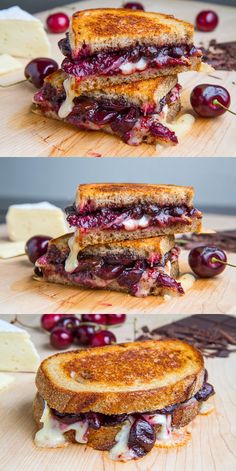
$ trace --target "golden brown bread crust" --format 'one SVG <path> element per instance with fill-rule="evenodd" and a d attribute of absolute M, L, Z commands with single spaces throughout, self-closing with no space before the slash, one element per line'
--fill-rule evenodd
<path fill-rule="evenodd" d="M 79 244 L 82 249 L 89 245 L 102 244 L 112 243 L 120 241 L 128 240 L 132 240 L 144 238 L 150 238 L 165 235 L 178 234 L 192 232 L 201 232 L 202 226 L 201 219 L 193 219 L 189 224 L 185 223 L 178 223 L 168 227 L 154 227 L 148 228 L 138 229 L 134 231 L 127 231 L 119 228 L 119 231 L 97 230 L 94 229 L 82 234 L 78 231 L 76 232 L 75 239 Z"/>
<path fill-rule="evenodd" d="M 126 48 L 138 45 L 154 45 L 158 46 L 182 44 L 191 44 L 193 40 L 194 27 L 189 23 L 176 19 L 172 16 L 159 13 L 155 13 L 139 11 L 133 11 L 121 8 L 119 9 L 105 8 L 107 9 L 99 9 L 83 10 L 75 13 L 72 17 L 71 25 L 69 34 L 73 57 L 76 58 L 81 49 L 86 46 L 89 47 L 88 54 L 92 55 L 102 50 L 114 50 Z"/>
<path fill-rule="evenodd" d="M 104 256 L 111 252 L 111 250 L 113 254 L 120 254 L 125 252 L 131 255 L 137 255 L 137 257 L 149 258 L 150 254 L 157 253 L 163 255 L 170 251 L 175 245 L 175 239 L 173 235 L 167 236 L 162 236 L 150 238 L 146 238 L 137 240 L 127 240 L 119 242 L 114 243 L 100 244 L 88 246 L 81 251 L 81 255 L 87 256 L 96 255 Z M 51 239 L 48 244 L 49 248 L 54 245 L 58 247 L 62 251 L 67 249 L 69 240 L 73 235 L 73 233 L 69 233 L 54 239 Z"/>
<path fill-rule="evenodd" d="M 165 340 L 163 341 L 151 341 L 130 343 L 62 353 L 54 355 L 43 361 L 40 366 L 36 376 L 36 385 L 40 395 L 45 399 L 50 407 L 54 408 L 60 412 L 75 413 L 92 411 L 107 414 L 117 414 L 139 412 L 161 409 L 169 405 L 186 401 L 191 398 L 201 389 L 204 379 L 204 361 L 201 353 L 193 347 L 178 340 Z"/>
<path fill-rule="evenodd" d="M 97 210 L 106 207 L 115 207 L 120 208 L 140 204 L 158 204 L 159 206 L 178 205 L 185 205 L 192 208 L 194 193 L 194 188 L 190 186 L 183 186 L 159 184 L 127 183 L 96 183 L 94 184 L 82 184 L 77 187 L 75 203 L 78 210 L 82 210 L 87 203 L 92 201 L 93 210 Z"/>
<path fill-rule="evenodd" d="M 120 74 L 108 76 L 90 76 L 86 77 L 81 80 L 77 80 L 76 77 L 71 77 L 73 87 L 77 92 L 78 95 L 94 90 L 99 90 L 114 86 L 121 84 L 127 84 L 133 82 L 145 81 L 156 78 L 164 76 L 175 76 L 182 72 L 197 71 L 201 71 L 202 64 L 200 57 L 191 57 L 186 60 L 186 65 L 182 65 L 167 67 L 163 67 L 158 69 L 152 68 L 147 69 L 143 71 L 138 72 L 128 75 Z"/>
<path fill-rule="evenodd" d="M 100 450 L 110 450 L 115 444 L 115 438 L 117 434 L 121 429 L 123 424 L 106 427 L 101 427 L 100 429 L 96 430 L 89 428 L 88 434 L 87 436 L 88 440 L 87 445 L 95 449 Z M 196 400 L 196 402 L 191 404 L 189 407 L 175 411 L 172 417 L 172 423 L 175 428 L 180 428 L 185 426 L 189 424 L 197 415 L 199 411 L 199 404 Z M 37 425 L 38 429 L 42 428 L 42 424 L 40 420 L 42 416 L 44 406 L 44 402 L 41 396 L 37 393 L 34 400 L 33 411 L 34 419 Z M 66 441 L 70 443 L 77 443 L 75 439 L 75 431 L 69 431 L 64 434 Z M 159 431 L 160 427 L 158 424 L 154 427 L 156 431 Z"/>
<path fill-rule="evenodd" d="M 111 99 L 120 99 L 121 96 L 132 104 L 141 107 L 145 104 L 156 105 L 158 101 L 165 97 L 178 82 L 178 78 L 177 75 L 167 76 L 159 77 L 148 80 L 141 80 L 137 82 L 124 83 L 117 85 L 105 87 L 106 89 L 89 91 L 84 95 L 96 99 L 102 98 Z M 61 68 L 45 78 L 44 83 L 49 84 L 59 92 L 64 91 L 63 83 L 69 77 Z M 80 89 L 76 87 L 75 92 L 76 96 L 80 96 Z"/>

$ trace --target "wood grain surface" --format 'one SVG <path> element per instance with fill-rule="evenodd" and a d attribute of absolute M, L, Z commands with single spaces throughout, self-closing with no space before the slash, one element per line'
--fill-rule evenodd
<path fill-rule="evenodd" d="M 34 90 L 30 83 L 24 82 L 16 85 L 0 88 L 1 107 L 0 112 L 1 127 L 0 134 L 0 156 L 9 157 L 23 156 L 30 157 L 61 157 L 65 156 L 94 157 L 149 157 L 154 156 L 197 157 L 221 157 L 225 156 L 236 157 L 236 120 L 228 113 L 217 119 L 207 119 L 198 118 L 189 133 L 180 139 L 180 145 L 156 150 L 155 146 L 142 145 L 137 147 L 132 147 L 123 143 L 116 137 L 107 135 L 101 132 L 83 132 L 70 125 L 35 115 L 30 111 L 31 101 Z M 192 112 L 189 100 L 190 93 L 194 86 L 200 83 L 210 83 L 223 85 L 229 90 L 232 100 L 231 107 L 236 110 L 236 72 L 226 72 L 216 71 L 209 76 L 204 74 L 191 73 L 180 74 L 180 83 L 184 86 L 183 97 L 183 112 Z M 212 8 L 212 4 L 179 0 L 169 0 L 158 2 L 151 0 L 143 0 L 146 10 L 173 14 L 177 17 L 194 23 L 195 18 L 198 12 L 203 9 Z M 196 44 L 204 43 L 206 46 L 212 38 L 222 41 L 235 40 L 235 8 L 217 5 L 213 8 L 219 13 L 220 23 L 216 31 L 209 33 L 202 33 L 196 32 L 195 39 Z M 71 4 L 61 9 L 71 16 L 75 10 L 88 8 L 111 7 L 110 0 L 88 0 Z M 57 45 L 61 36 L 50 34 L 49 38 L 52 45 L 52 56 L 61 64 L 62 56 Z M 0 78 L 0 85 L 11 84 L 14 79 L 23 80 L 23 72 L 19 74 Z M 37 15 L 44 22 L 50 11 L 48 11 Z M 122 0 L 114 0 L 111 6 L 118 7 L 122 5 Z M 27 61 L 23 60 L 24 66 Z"/>
<path fill-rule="evenodd" d="M 106 290 L 91 290 L 65 286 L 41 281 L 37 281 L 32 278 L 33 269 L 26 256 L 22 256 L 6 260 L 0 260 L 0 314 L 14 313 L 33 314 L 50 312 L 79 313 L 127 313 L 163 314 L 180 313 L 184 314 L 207 313 L 236 313 L 236 270 L 229 267 L 218 277 L 207 279 L 198 279 L 190 290 L 182 297 L 172 298 L 165 302 L 162 297 L 150 296 L 146 298 L 138 298 L 122 293 L 118 293 Z M 204 215 L 204 228 L 217 230 L 226 229 L 236 229 L 236 217 L 219 215 Z M 187 261 L 187 251 L 182 250 L 180 260 L 181 273 L 185 273 L 190 271 Z M 0 227 L 1 240 L 6 240 L 6 230 L 4 226 Z M 227 258 L 236 265 L 236 254 L 230 253 Z"/>
<path fill-rule="evenodd" d="M 18 469 L 25 471 L 62 471 L 66 470 L 93 471 L 212 471 L 236 471 L 236 409 L 235 396 L 236 382 L 234 373 L 236 366 L 236 354 L 232 354 L 229 358 L 214 358 L 206 361 L 210 382 L 215 386 L 216 394 L 212 400 L 216 410 L 207 416 L 198 416 L 189 427 L 193 438 L 187 446 L 180 448 L 165 450 L 154 448 L 150 454 L 140 460 L 126 463 L 119 463 L 109 460 L 106 452 L 99 452 L 83 445 L 71 445 L 67 448 L 54 450 L 37 449 L 33 443 L 35 428 L 32 416 L 32 403 L 36 389 L 34 383 L 35 374 L 27 373 L 14 373 L 15 380 L 6 391 L 0 392 L 0 471 L 14 471 Z M 28 329 L 37 348 L 42 358 L 54 352 L 49 348 L 46 335 L 38 329 L 39 316 L 20 316 L 20 320 L 34 326 L 34 329 Z M 136 316 L 137 329 L 144 324 L 152 327 L 156 327 L 182 316 L 160 316 Z M 119 342 L 133 340 L 134 322 L 134 316 L 130 315 L 126 323 L 121 328 L 113 329 Z M 7 320 L 11 320 L 12 316 L 0 316 Z"/>

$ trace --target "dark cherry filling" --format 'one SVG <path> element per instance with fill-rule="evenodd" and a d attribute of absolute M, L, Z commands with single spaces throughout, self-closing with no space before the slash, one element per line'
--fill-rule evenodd
<path fill-rule="evenodd" d="M 128 448 L 133 451 L 136 457 L 140 457 L 146 455 L 154 446 L 156 439 L 156 434 L 154 426 L 148 421 L 148 416 L 156 414 L 172 415 L 179 407 L 183 407 L 184 403 L 182 403 L 168 406 L 160 410 L 138 413 L 114 415 L 108 415 L 92 412 L 76 414 L 67 414 L 61 413 L 52 408 L 51 411 L 54 417 L 60 422 L 68 425 L 73 424 L 79 421 L 87 421 L 89 428 L 98 429 L 102 427 L 107 427 L 121 424 L 130 418 L 134 419 L 130 429 L 128 440 Z M 204 383 L 202 388 L 194 397 L 197 401 L 202 402 L 206 400 L 215 393 L 213 386 L 208 383 Z"/>
<path fill-rule="evenodd" d="M 160 114 L 165 105 L 170 105 L 179 99 L 179 94 L 182 87 L 178 83 L 164 98 L 163 96 L 156 109 L 154 104 L 145 104 L 143 109 L 136 106 L 131 106 L 129 102 L 123 98 L 117 99 L 110 99 L 106 98 L 94 99 L 90 97 L 82 96 L 74 99 L 74 106 L 72 111 L 65 120 L 70 123 L 82 129 L 89 128 L 90 123 L 94 124 L 96 129 L 109 125 L 113 132 L 117 134 L 126 142 L 130 140 L 134 128 L 138 123 L 140 131 L 149 132 L 155 136 L 174 143 L 178 142 L 175 133 L 159 122 L 155 119 L 152 119 L 152 114 L 156 113 Z M 58 114 L 61 105 L 66 98 L 65 90 L 59 91 L 47 82 L 41 90 L 35 94 L 34 101 L 46 112 L 51 110 Z"/>
<path fill-rule="evenodd" d="M 163 286 L 171 288 L 182 294 L 184 293 L 180 283 L 164 272 L 164 268 L 168 260 L 172 263 L 178 259 L 180 249 L 176 247 L 162 257 L 151 256 L 150 260 L 146 259 L 139 259 L 127 253 L 127 255 L 110 255 L 102 257 L 87 257 L 82 255 L 78 255 L 78 267 L 71 273 L 65 272 L 65 261 L 69 254 L 69 249 L 62 252 L 57 247 L 52 245 L 49 249 L 47 255 L 47 263 L 54 265 L 56 272 L 75 283 L 80 283 L 87 287 L 92 287 L 97 286 L 97 278 L 109 283 L 114 280 L 121 286 L 127 288 L 128 292 L 134 295 L 138 294 L 140 280 L 144 272 L 148 274 L 149 279 L 154 279 L 157 286 Z"/>
<path fill-rule="evenodd" d="M 72 58 L 70 47 L 68 43 L 68 37 L 58 43 L 62 53 L 66 56 L 62 64 L 62 69 L 70 75 L 73 75 L 77 77 L 81 80 L 85 77 L 93 75 L 115 75 L 121 72 L 120 67 L 127 62 L 137 63 L 141 58 L 146 60 L 147 62 L 146 68 L 153 68 L 174 67 L 178 65 L 186 65 L 186 59 L 195 56 L 201 56 L 202 52 L 193 45 L 182 44 L 174 46 L 157 47 L 155 46 L 137 46 L 134 48 L 128 48 L 117 51 L 109 52 L 103 51 L 93 55 L 88 55 L 88 48 L 83 48 L 76 59 Z"/>
<path fill-rule="evenodd" d="M 180 206 L 169 206 L 161 207 L 155 204 L 144 205 L 140 205 L 123 208 L 103 208 L 93 212 L 87 213 L 87 209 L 85 205 L 82 210 L 77 211 L 74 205 L 66 208 L 67 220 L 70 226 L 77 227 L 84 232 L 97 228 L 104 230 L 115 230 L 124 229 L 124 222 L 130 219 L 138 219 L 147 214 L 150 218 L 148 227 L 156 226 L 165 227 L 178 223 L 192 223 L 188 218 L 200 218 L 200 212 L 195 208 L 190 208 L 184 205 Z"/>

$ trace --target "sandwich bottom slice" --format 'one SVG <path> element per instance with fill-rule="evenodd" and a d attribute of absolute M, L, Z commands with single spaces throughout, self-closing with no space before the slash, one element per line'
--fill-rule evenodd
<path fill-rule="evenodd" d="M 47 253 L 36 261 L 36 273 L 48 281 L 87 288 L 99 288 L 125 292 L 138 297 L 144 297 L 148 295 L 180 295 L 184 294 L 182 286 L 175 279 L 179 273 L 178 257 L 179 253 L 179 248 L 175 246 L 174 236 L 163 236 L 145 239 L 112 243 L 104 245 L 88 246 L 78 252 L 73 249 L 74 237 L 72 233 L 49 241 Z"/>
<path fill-rule="evenodd" d="M 167 123 L 173 120 L 181 108 L 180 95 L 181 87 L 178 83 L 177 76 L 162 77 L 133 83 L 106 87 L 103 91 L 97 90 L 82 93 L 76 89 L 76 83 L 63 71 L 59 70 L 47 77 L 41 90 L 35 94 L 33 101 L 33 111 L 49 117 L 63 120 L 78 127 L 82 130 L 101 130 L 118 136 L 126 143 L 130 145 L 137 145 L 143 142 L 151 144 L 168 144 L 173 145 L 179 143 L 175 134 L 169 127 Z"/>
<path fill-rule="evenodd" d="M 214 393 L 214 388 L 207 382 L 208 378 L 207 372 L 204 368 L 204 361 L 201 353 L 187 343 L 177 340 L 168 339 L 142 342 L 138 342 L 67 352 L 54 355 L 43 361 L 36 376 L 36 384 L 38 391 L 34 403 L 34 417 L 39 429 L 35 437 L 35 444 L 40 447 L 62 447 L 72 443 L 86 444 L 98 450 L 108 450 L 110 459 L 125 461 L 145 456 L 155 446 L 171 447 L 185 444 L 187 431 L 183 429 L 197 416 L 203 406 L 205 410 L 210 405 L 204 404 Z"/>

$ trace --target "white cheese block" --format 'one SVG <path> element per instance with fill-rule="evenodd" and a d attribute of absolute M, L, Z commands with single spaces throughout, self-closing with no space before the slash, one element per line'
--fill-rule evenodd
<path fill-rule="evenodd" d="M 18 57 L 33 58 L 41 56 L 42 57 L 50 57 L 50 44 L 42 22 L 17 6 L 12 7 L 4 10 L 0 10 L 0 53 L 6 53 Z"/>
<path fill-rule="evenodd" d="M 14 378 L 11 376 L 4 373 L 0 373 L 0 391 L 7 388 L 13 381 L 14 383 Z"/>
<path fill-rule="evenodd" d="M 10 73 L 10 72 L 14 72 L 20 69 L 23 69 L 23 64 L 19 61 L 13 57 L 8 54 L 3 54 L 1 55 L 0 56 L 0 75 L 4 75 Z"/>
<path fill-rule="evenodd" d="M 44 235 L 56 238 L 68 232 L 69 230 L 64 213 L 61 209 L 47 202 L 41 202 L 43 203 L 29 204 L 13 205 L 9 207 L 6 218 L 8 234 L 11 241 L 26 241 L 31 237 L 37 235 Z"/>
<path fill-rule="evenodd" d="M 25 254 L 25 242 L 0 242 L 0 258 L 5 259 L 11 258 Z"/>
<path fill-rule="evenodd" d="M 33 372 L 37 371 L 40 362 L 40 358 L 33 344 L 27 331 L 5 321 L 0 320 L 0 371 L 10 371 Z"/>

